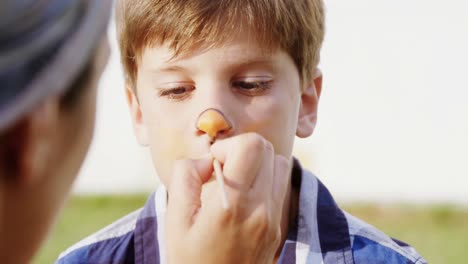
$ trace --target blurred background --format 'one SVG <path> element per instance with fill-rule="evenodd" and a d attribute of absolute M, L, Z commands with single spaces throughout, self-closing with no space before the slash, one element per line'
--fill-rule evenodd
<path fill-rule="evenodd" d="M 327 27 L 320 66 L 324 75 L 324 84 L 319 109 L 319 123 L 312 138 L 295 141 L 295 155 L 325 183 L 343 207 L 393 236 L 410 243 L 431 263 L 465 263 L 463 255 L 468 247 L 468 18 L 468 2 L 461 0 L 438 1 L 434 0 L 399 0 L 387 1 L 377 0 L 325 1 L 327 8 Z M 133 133 L 125 100 L 123 77 L 118 54 L 113 20 L 108 31 L 113 52 L 100 84 L 96 130 L 93 144 L 73 190 L 73 196 L 49 241 L 34 263 L 52 263 L 58 253 L 80 239 L 144 204 L 146 197 L 156 188 L 158 181 L 147 150 L 138 146 Z"/>

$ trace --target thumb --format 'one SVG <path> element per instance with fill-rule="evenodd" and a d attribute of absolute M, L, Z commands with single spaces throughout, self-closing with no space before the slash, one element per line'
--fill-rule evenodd
<path fill-rule="evenodd" d="M 195 216 L 201 206 L 201 202 L 200 198 L 202 185 L 211 178 L 213 171 L 212 162 L 212 158 L 203 158 L 205 159 L 191 160 L 180 160 L 175 162 L 173 173 L 168 189 L 168 194 L 167 221 L 168 225 L 174 225 L 174 232 L 180 231 L 185 233 L 192 225 L 194 216 Z"/>

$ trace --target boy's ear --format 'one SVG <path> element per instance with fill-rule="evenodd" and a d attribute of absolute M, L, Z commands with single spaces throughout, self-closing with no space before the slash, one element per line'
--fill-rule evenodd
<path fill-rule="evenodd" d="M 296 133 L 297 137 L 305 138 L 311 135 L 315 128 L 317 120 L 317 114 L 318 102 L 320 97 L 322 86 L 322 82 L 323 76 L 320 70 L 317 68 L 315 72 L 311 81 L 305 86 L 301 96 L 301 103 L 299 111 L 298 122 Z"/>
<path fill-rule="evenodd" d="M 126 86 L 126 95 L 128 106 L 129 104 L 130 113 L 134 129 L 134 132 L 140 145 L 145 146 L 149 146 L 149 140 L 147 130 L 144 122 L 140 105 L 138 98 L 135 91 L 127 81 Z"/>
<path fill-rule="evenodd" d="M 50 164 L 54 148 L 57 143 L 57 129 L 60 119 L 60 99 L 56 97 L 50 99 L 20 120 L 7 131 L 4 135 L 1 148 L 0 161 L 3 171 L 8 177 L 9 181 L 21 187 L 30 186 L 41 180 L 48 175 L 46 169 Z"/>

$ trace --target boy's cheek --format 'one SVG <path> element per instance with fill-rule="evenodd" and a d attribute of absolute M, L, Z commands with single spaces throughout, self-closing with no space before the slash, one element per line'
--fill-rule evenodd
<path fill-rule="evenodd" d="M 152 149 L 152 154 L 153 164 L 159 179 L 165 186 L 168 186 L 172 176 L 174 169 L 174 162 L 180 158 L 176 157 L 181 155 L 176 152 L 168 150 L 162 150 L 158 149 L 156 150 Z"/>
<path fill-rule="evenodd" d="M 266 108 L 265 111 L 255 113 L 256 119 L 251 121 L 247 127 L 245 132 L 254 132 L 259 134 L 273 144 L 276 153 L 286 156 L 289 156 L 291 152 L 297 123 L 297 111 L 293 111 L 292 104 L 288 107 L 285 103 L 283 104 L 275 101 Z M 250 116 L 254 116 L 251 113 Z"/>
<path fill-rule="evenodd" d="M 149 145 L 153 163 L 159 178 L 166 185 L 168 180 L 170 177 L 172 169 L 172 165 L 176 159 L 182 159 L 185 155 L 185 148 L 187 145 L 184 140 L 182 136 L 178 135 L 177 131 L 169 129 L 164 129 L 163 127 L 159 127 L 159 129 L 154 129 L 154 127 L 149 129 L 150 147 Z M 179 140 L 175 140 L 176 137 Z"/>
<path fill-rule="evenodd" d="M 208 141 L 204 142 L 200 138 L 190 137 L 190 133 L 187 132 L 186 129 L 164 128 L 164 125 L 158 126 L 155 124 L 150 130 L 150 148 L 153 164 L 160 179 L 166 186 L 170 180 L 173 172 L 174 161 L 182 159 L 193 159 L 198 158 L 207 153 L 209 153 L 209 145 Z"/>

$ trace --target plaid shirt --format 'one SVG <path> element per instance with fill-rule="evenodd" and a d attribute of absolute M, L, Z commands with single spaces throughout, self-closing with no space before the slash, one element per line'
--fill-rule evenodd
<path fill-rule="evenodd" d="M 402 264 L 415 263 L 420 264 L 427 263 L 412 247 L 400 241 L 389 237 L 374 227 L 352 216 L 338 207 L 327 188 L 311 173 L 302 169 L 296 160 L 292 173 L 293 185 L 300 189 L 299 213 L 296 222 L 289 232 L 288 238 L 283 247 L 279 262 L 283 264 L 306 263 L 343 264 L 371 264 L 379 263 Z M 165 214 L 167 201 L 165 188 L 161 186 L 149 199 L 144 207 L 124 217 L 107 227 L 76 244 L 61 254 L 56 263 L 63 264 L 145 264 L 166 263 L 164 238 Z"/>

